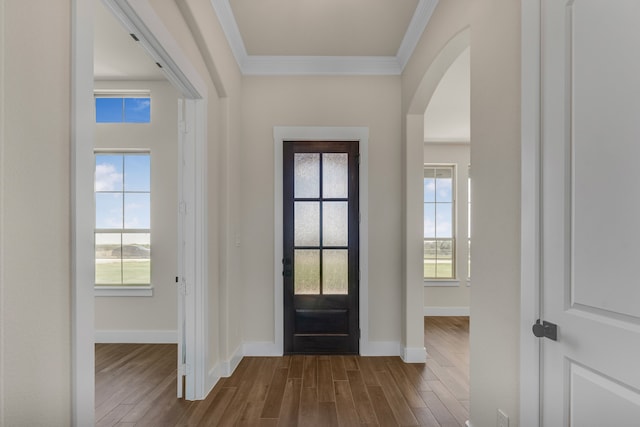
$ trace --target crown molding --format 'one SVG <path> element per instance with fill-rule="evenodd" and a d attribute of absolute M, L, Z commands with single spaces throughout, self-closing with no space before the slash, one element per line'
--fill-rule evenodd
<path fill-rule="evenodd" d="M 403 71 L 396 57 L 384 57 L 324 56 L 248 56 L 240 66 L 243 75 L 398 75 Z"/>
<path fill-rule="evenodd" d="M 439 0 L 420 0 L 415 11 L 396 56 L 402 70 L 404 69 L 417 45 L 437 5 Z"/>
<path fill-rule="evenodd" d="M 243 75 L 400 75 L 412 54 L 439 0 L 419 0 L 415 11 L 396 56 L 266 56 L 248 55 L 238 26 L 228 0 L 211 0 L 214 9 L 222 27 L 234 56 Z"/>

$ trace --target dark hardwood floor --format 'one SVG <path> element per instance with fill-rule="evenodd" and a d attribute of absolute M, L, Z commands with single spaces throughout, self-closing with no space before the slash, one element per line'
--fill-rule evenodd
<path fill-rule="evenodd" d="M 96 426 L 382 426 L 431 426 L 436 427 L 463 426 L 468 417 L 468 317 L 430 317 L 425 319 L 426 346 L 429 357 L 426 364 L 404 364 L 399 357 L 319 356 L 245 357 L 231 377 L 220 380 L 206 400 L 192 402 L 176 399 L 176 345 L 96 344 Z"/>

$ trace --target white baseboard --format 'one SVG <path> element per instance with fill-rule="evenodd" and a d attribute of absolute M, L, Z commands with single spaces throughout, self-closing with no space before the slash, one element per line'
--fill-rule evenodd
<path fill-rule="evenodd" d="M 400 356 L 400 343 L 395 341 L 391 342 L 374 341 L 370 341 L 367 343 L 362 343 L 360 350 L 360 354 L 363 356 Z"/>
<path fill-rule="evenodd" d="M 442 306 L 424 306 L 424 316 L 470 316 L 470 308 L 463 306 L 448 306 L 450 307 Z"/>
<path fill-rule="evenodd" d="M 373 341 L 375 342 L 362 343 L 360 349 L 360 354 L 363 356 L 401 356 L 401 347 L 399 342 L 393 341 L 386 342 L 380 341 Z M 274 342 L 245 342 L 243 345 L 243 356 L 254 356 L 258 357 L 271 356 L 282 356 L 283 354 L 282 348 L 278 347 Z"/>
<path fill-rule="evenodd" d="M 405 363 L 426 363 L 427 353 L 425 347 L 421 347 L 419 348 L 404 348 L 402 354 L 402 358 Z"/>
<path fill-rule="evenodd" d="M 242 347 L 244 357 L 245 356 L 283 356 L 283 349 L 278 346 L 273 342 L 245 342 Z"/>
<path fill-rule="evenodd" d="M 243 357 L 242 350 L 242 346 L 239 346 L 229 359 L 230 360 L 218 362 L 208 373 L 205 396 L 208 395 L 213 388 L 221 378 L 231 376 L 239 364 Z"/>
<path fill-rule="evenodd" d="M 243 346 L 241 344 L 234 352 L 229 360 L 228 365 L 228 369 L 227 376 L 228 376 L 232 375 L 244 356 L 243 350 Z"/>
<path fill-rule="evenodd" d="M 219 362 L 208 372 L 207 379 L 205 398 L 206 398 L 217 383 L 224 375 L 225 368 L 223 362 Z"/>
<path fill-rule="evenodd" d="M 129 343 L 152 344 L 177 344 L 177 330 L 96 330 L 94 335 L 96 343 Z"/>

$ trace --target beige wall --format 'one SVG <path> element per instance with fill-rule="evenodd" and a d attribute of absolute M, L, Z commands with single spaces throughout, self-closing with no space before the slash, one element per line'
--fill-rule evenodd
<path fill-rule="evenodd" d="M 471 294 L 471 420 L 474 426 L 494 425 L 496 418 L 496 410 L 500 407 L 510 418 L 511 426 L 518 426 L 519 408 L 520 257 L 520 2 L 505 0 L 484 0 L 475 2 L 472 11 L 471 86 L 471 126 L 474 208 L 472 216 L 473 238 L 473 282 Z"/>
<path fill-rule="evenodd" d="M 71 413 L 70 269 L 70 1 L 0 1 L 0 28 L 2 40 L 0 45 L 1 101 L 0 151 L 2 158 L 0 169 L 1 212 L 0 229 L 0 426 L 69 426 Z"/>
<path fill-rule="evenodd" d="M 178 174 L 177 170 L 178 136 L 178 93 L 170 83 L 157 81 L 151 82 L 136 81 L 132 82 L 120 81 L 114 82 L 96 81 L 95 89 L 126 90 L 149 90 L 151 97 L 151 124 L 109 124 L 101 123 L 96 125 L 95 149 L 147 149 L 151 151 L 151 245 L 152 249 L 151 272 L 153 291 L 153 297 L 96 297 L 95 312 L 95 327 L 98 339 L 102 331 L 118 332 L 135 331 L 159 331 L 176 333 L 177 323 L 177 291 L 175 281 L 177 273 L 177 234 Z M 136 337 L 123 335 L 124 340 Z"/>
<path fill-rule="evenodd" d="M 470 162 L 470 143 L 424 143 L 424 163 L 447 164 L 455 165 L 456 169 L 455 181 L 456 185 L 456 215 L 455 219 L 456 241 L 456 282 L 445 282 L 431 281 L 425 282 L 424 293 L 424 301 L 425 313 L 447 313 L 439 310 L 452 309 L 468 309 L 470 301 L 470 290 L 467 279 L 468 275 L 467 260 L 468 255 L 467 244 L 468 233 L 467 220 L 468 216 L 467 211 L 468 193 L 467 189 L 468 169 Z M 436 286 L 440 284 L 446 286 Z"/>
<path fill-rule="evenodd" d="M 409 118 L 422 113 L 430 98 L 413 99 L 438 52 L 460 31 L 470 25 L 471 41 L 471 161 L 473 167 L 473 188 L 474 202 L 472 215 L 473 241 L 473 284 L 471 288 L 470 399 L 471 403 L 470 420 L 473 427 L 495 426 L 497 409 L 501 409 L 510 417 L 510 425 L 517 427 L 519 415 L 519 369 L 520 277 L 519 260 L 520 145 L 520 3 L 507 0 L 480 0 L 473 1 L 440 2 L 403 75 L 403 111 L 410 113 Z M 408 143 L 407 150 L 416 149 Z"/>
<path fill-rule="evenodd" d="M 241 188 L 243 233 L 242 238 L 242 253 L 245 289 L 244 302 L 244 337 L 246 341 L 274 341 L 274 240 L 283 238 L 274 234 L 274 151 L 273 126 L 369 126 L 369 285 L 370 341 L 400 341 L 400 286 L 401 268 L 399 228 L 401 223 L 400 82 L 399 77 L 245 77 L 243 86 L 242 184 Z"/>

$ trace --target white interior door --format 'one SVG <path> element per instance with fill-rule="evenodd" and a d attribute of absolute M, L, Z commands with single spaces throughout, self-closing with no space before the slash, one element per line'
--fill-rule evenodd
<path fill-rule="evenodd" d="M 557 324 L 557 342 L 543 337 L 541 344 L 541 426 L 640 426 L 640 288 L 637 269 L 640 262 L 640 27 L 640 2 L 636 0 L 542 0 L 541 19 L 541 249 L 541 315 L 543 320 Z"/>

